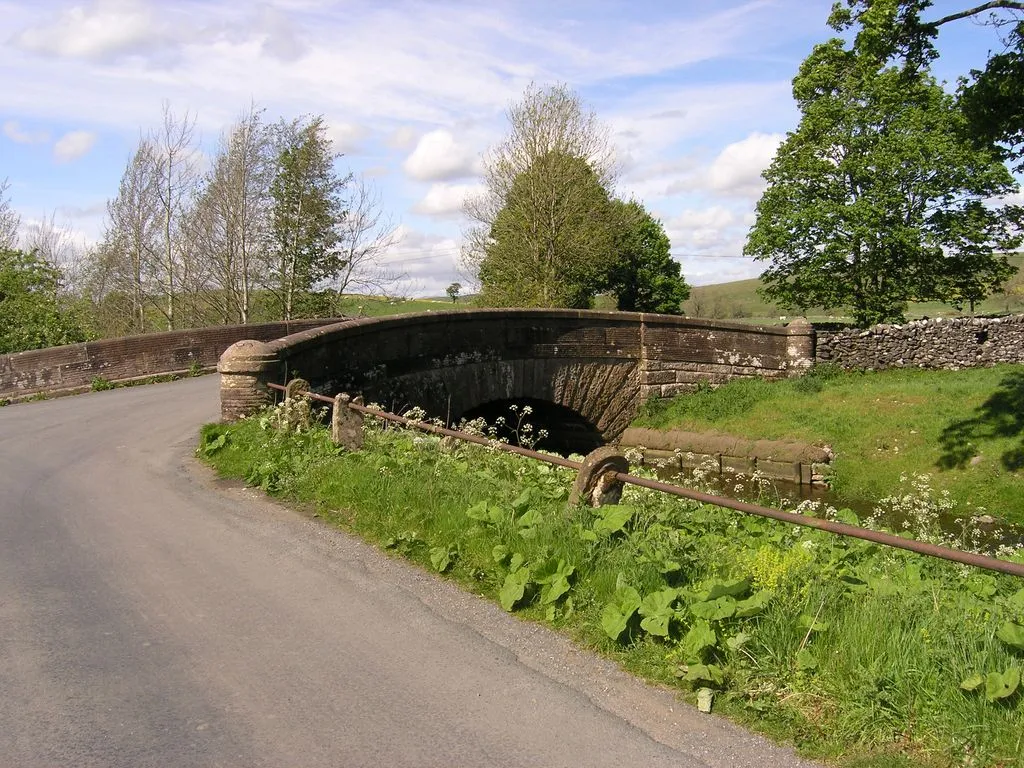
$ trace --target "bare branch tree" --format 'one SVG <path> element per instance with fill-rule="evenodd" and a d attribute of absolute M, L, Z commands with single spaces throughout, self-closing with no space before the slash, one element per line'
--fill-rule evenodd
<path fill-rule="evenodd" d="M 163 105 L 163 119 L 161 127 L 151 135 L 150 140 L 154 149 L 157 181 L 156 192 L 161 221 L 160 236 L 162 274 L 160 278 L 164 301 L 162 310 L 168 330 L 175 327 L 176 293 L 182 285 L 194 285 L 195 279 L 190 273 L 194 265 L 189 253 L 180 247 L 183 210 L 194 191 L 198 176 L 197 171 L 195 137 L 195 117 L 187 112 L 179 119 L 172 111 L 166 101 Z"/>
<path fill-rule="evenodd" d="M 5 178 L 0 184 L 0 249 L 16 249 L 19 239 L 20 215 L 11 207 L 10 200 L 6 195 L 10 182 Z"/>
<path fill-rule="evenodd" d="M 389 295 L 407 275 L 388 268 L 383 259 L 389 249 L 398 244 L 399 238 L 392 220 L 382 212 L 379 192 L 364 178 L 360 177 L 352 183 L 345 216 L 338 225 L 340 267 L 333 286 L 339 300 L 344 293 L 354 292 Z"/>
<path fill-rule="evenodd" d="M 265 261 L 269 237 L 270 185 L 273 180 L 276 160 L 272 133 L 262 120 L 263 111 L 252 106 L 221 138 L 217 154 L 190 216 L 197 252 L 209 269 L 211 286 L 218 290 L 207 292 L 223 321 L 249 322 L 257 264 Z"/>

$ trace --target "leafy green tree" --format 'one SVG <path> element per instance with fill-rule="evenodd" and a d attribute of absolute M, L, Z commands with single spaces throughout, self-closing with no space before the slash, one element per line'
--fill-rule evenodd
<path fill-rule="evenodd" d="M 0 353 L 8 353 L 86 341 L 88 337 L 84 324 L 74 309 L 66 306 L 60 293 L 61 273 L 58 268 L 34 254 L 5 248 L 0 250 Z"/>
<path fill-rule="evenodd" d="M 343 193 L 351 177 L 339 175 L 335 168 L 336 157 L 323 117 L 284 123 L 279 127 L 278 169 L 271 185 L 271 269 L 273 273 L 271 288 L 279 304 L 283 319 L 292 319 L 296 310 L 296 300 L 319 283 L 330 281 L 344 268 L 345 262 L 339 249 L 341 242 L 339 228 L 346 215 Z"/>
<path fill-rule="evenodd" d="M 601 285 L 614 255 L 611 205 L 607 191 L 585 159 L 552 151 L 537 158 L 532 166 L 517 176 L 501 210 L 495 219 L 478 271 L 483 304 L 493 306 L 588 308 Z"/>
<path fill-rule="evenodd" d="M 485 193 L 466 201 L 465 211 L 474 223 L 463 247 L 463 259 L 469 271 L 481 281 L 481 303 L 499 306 L 587 307 L 600 284 L 613 252 L 610 226 L 609 190 L 614 182 L 615 168 L 606 129 L 569 88 L 560 85 L 544 88 L 532 86 L 508 109 L 509 133 L 503 141 L 491 148 L 484 158 Z"/>
<path fill-rule="evenodd" d="M 454 304 L 457 300 L 459 295 L 462 289 L 462 285 L 457 282 L 453 282 L 446 288 L 446 293 Z"/>
<path fill-rule="evenodd" d="M 932 0 L 847 0 L 834 6 L 830 23 L 838 30 L 856 29 L 857 42 L 881 59 L 889 59 L 910 70 L 918 70 L 940 55 L 935 43 L 940 27 L 965 20 L 993 28 L 1003 50 L 990 54 L 984 69 L 973 69 L 960 81 L 959 104 L 967 117 L 972 135 L 985 143 L 999 142 L 1005 158 L 1017 163 L 1016 170 L 1024 172 L 1024 3 L 1017 0 L 990 0 L 958 9 L 941 16 L 930 11 Z"/>
<path fill-rule="evenodd" d="M 744 251 L 771 264 L 762 276 L 766 296 L 789 308 L 850 306 L 859 325 L 902 320 L 909 300 L 974 301 L 996 290 L 1014 271 L 997 252 L 1019 245 L 1020 207 L 986 205 L 987 200 L 1014 192 L 1018 187 L 993 149 L 969 140 L 966 118 L 923 65 L 916 68 L 888 66 L 889 50 L 878 50 L 876 38 L 865 32 L 848 48 L 837 38 L 817 46 L 802 65 L 792 85 L 802 116 L 798 129 L 788 135 L 764 176 L 769 185 L 757 207 L 757 217 Z"/>
<path fill-rule="evenodd" d="M 660 221 L 652 217 L 638 201 L 624 202 L 616 199 L 612 204 L 615 255 L 607 277 L 605 288 L 616 295 L 618 310 L 672 314 L 680 314 L 681 303 L 689 297 L 690 289 L 681 273 L 681 265 L 671 257 L 669 239 Z"/>

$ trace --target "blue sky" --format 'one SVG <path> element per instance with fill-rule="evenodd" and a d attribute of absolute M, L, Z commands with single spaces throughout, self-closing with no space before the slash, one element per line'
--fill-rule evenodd
<path fill-rule="evenodd" d="M 165 100 L 176 113 L 194 112 L 203 147 L 211 151 L 219 136 L 253 101 L 271 118 L 323 113 L 343 157 L 341 165 L 371 179 L 402 238 L 386 258 L 409 276 L 408 293 L 438 296 L 452 280 L 465 280 L 458 267 L 462 199 L 479 186 L 480 156 L 505 130 L 504 109 L 531 83 L 567 83 L 609 126 L 621 170 L 616 192 L 635 196 L 663 221 L 688 281 L 704 284 L 756 276 L 759 268 L 740 254 L 761 188 L 760 173 L 799 118 L 790 94 L 791 78 L 814 44 L 828 38 L 829 0 L 637 0 L 629 3 L 607 0 L 371 2 L 199 0 L 0 0 L 0 180 L 9 179 L 8 197 L 27 225 L 51 214 L 87 244 L 102 235 L 105 200 L 115 194 L 121 173 L 141 134 L 157 127 Z M 995 39 L 989 30 L 962 21 L 943 30 L 937 75 L 950 81 L 973 66 L 981 66 Z M 965 3 L 942 0 L 934 5 L 935 16 L 962 8 Z"/>

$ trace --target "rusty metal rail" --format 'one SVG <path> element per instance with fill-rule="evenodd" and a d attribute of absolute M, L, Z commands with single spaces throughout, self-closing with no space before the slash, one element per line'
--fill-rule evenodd
<path fill-rule="evenodd" d="M 904 537 L 894 534 L 784 511 L 692 490 L 660 481 L 618 472 L 615 478 L 622 482 L 721 507 L 776 520 L 790 524 L 813 528 L 842 536 L 854 538 L 937 558 L 1024 578 L 1024 565 Z M 583 467 L 582 463 L 459 431 L 405 418 L 401 416 L 350 402 L 346 406 L 360 413 L 434 434 L 450 437 L 578 471 Z M 314 393 L 305 393 L 311 399 L 333 405 L 335 399 Z M 269 383 L 270 388 L 283 392 L 287 387 Z"/>

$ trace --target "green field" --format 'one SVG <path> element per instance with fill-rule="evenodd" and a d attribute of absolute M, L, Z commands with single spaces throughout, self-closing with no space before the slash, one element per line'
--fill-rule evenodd
<path fill-rule="evenodd" d="M 733 381 L 715 390 L 703 390 L 665 402 L 651 401 L 636 422 L 638 426 L 721 432 L 754 439 L 789 439 L 830 446 L 835 451 L 833 489 L 842 499 L 863 504 L 904 492 L 907 484 L 899 478 L 927 474 L 936 493 L 947 492 L 959 515 L 985 514 L 1024 525 L 1024 365 L 1000 365 L 995 367 L 949 371 L 906 369 L 871 372 L 842 372 L 823 366 L 804 378 L 772 382 L 756 379 Z"/>
<path fill-rule="evenodd" d="M 802 313 L 782 309 L 764 301 L 756 292 L 761 286 L 760 278 L 748 280 L 694 287 L 689 298 L 683 305 L 684 314 L 691 317 L 734 320 L 759 324 L 777 324 L 787 322 Z M 1024 312 L 1024 271 L 1010 280 L 1003 291 L 990 297 L 975 307 L 975 313 L 980 315 Z M 907 319 L 917 319 L 923 317 L 955 317 L 970 313 L 957 311 L 953 306 L 937 302 L 911 303 Z M 841 310 L 826 311 L 818 308 L 807 310 L 806 317 L 810 322 L 852 322 L 852 317 Z M 1008 260 L 1019 268 L 1024 265 L 1024 252 L 1009 255 Z"/>

